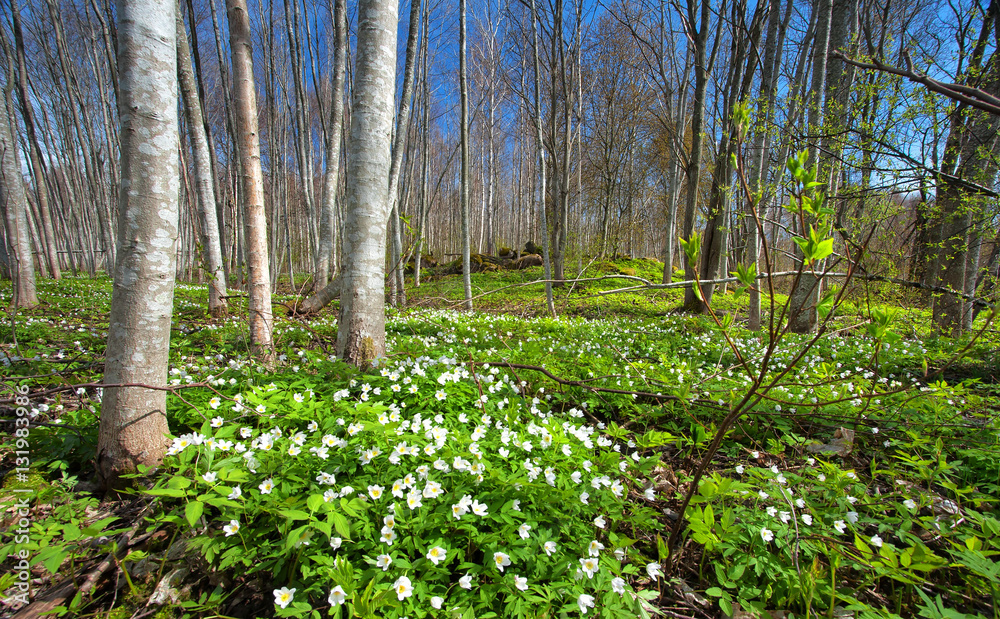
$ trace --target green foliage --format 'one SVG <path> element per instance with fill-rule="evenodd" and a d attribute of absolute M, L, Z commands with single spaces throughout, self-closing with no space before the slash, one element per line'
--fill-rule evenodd
<path fill-rule="evenodd" d="M 223 406 L 219 397 L 209 401 L 206 414 L 216 414 L 196 431 L 176 438 L 164 467 L 171 472 L 146 493 L 171 505 L 160 521 L 194 532 L 187 544 L 219 569 L 271 574 L 270 581 L 296 591 L 288 605 L 279 602 L 280 616 L 300 616 L 325 605 L 333 587 L 343 588 L 345 616 L 411 616 L 431 606 L 434 597 L 461 613 L 531 616 L 538 606 L 562 607 L 561 598 L 605 592 L 612 579 L 635 572 L 612 552 L 626 556 L 633 541 L 615 532 L 623 523 L 627 477 L 653 467 L 638 455 L 625 459 L 603 437 L 594 442 L 579 408 L 557 413 L 537 398 L 525 398 L 513 377 L 487 365 L 472 373 L 449 360 L 426 360 L 384 367 L 378 376 L 364 376 L 333 392 L 324 377 L 338 364 L 315 363 L 316 378 L 288 380 L 288 375 L 273 376 L 270 385 L 234 393 L 232 404 Z M 633 597 L 618 594 L 601 603 L 610 615 L 637 607 Z M 577 578 L 578 568 L 589 570 L 586 579 Z"/>
<path fill-rule="evenodd" d="M 736 607 L 827 615 L 839 606 L 860 616 L 994 616 L 997 605 L 1000 467 L 995 389 L 990 382 L 997 342 L 977 342 L 962 369 L 986 380 L 927 379 L 967 343 L 925 338 L 927 315 L 919 310 L 885 307 L 829 290 L 819 310 L 848 328 L 823 336 L 801 357 L 807 337 L 787 335 L 776 343 L 740 327 L 741 293 L 714 297 L 731 310 L 717 323 L 704 316 L 663 316 L 680 293 L 633 294 L 579 301 L 561 290 L 563 303 L 606 319 L 524 317 L 431 310 L 392 313 L 387 321 L 388 357 L 368 375 L 330 359 L 337 325 L 324 316 L 308 324 L 278 321 L 279 370 L 267 375 L 252 363 L 239 319 L 204 322 L 203 290 L 184 286 L 178 290 L 168 414 L 175 445 L 149 494 L 155 502 L 147 527 L 162 529 L 236 584 L 266 583 L 267 615 L 352 617 L 385 616 L 575 616 L 592 595 L 594 616 L 642 617 L 644 603 L 671 604 L 670 591 L 646 570 L 667 557 L 666 540 L 675 521 L 664 517 L 691 478 L 692 466 L 718 437 L 723 443 L 683 517 L 681 553 L 685 581 L 724 612 Z M 29 480 L 43 490 L 33 502 L 31 562 L 41 570 L 67 575 L 92 558 L 106 555 L 123 523 L 95 513 L 96 499 L 70 491 L 92 457 L 101 391 L 69 389 L 32 403 L 32 413 L 47 424 L 32 428 L 33 449 L 52 456 Z M 70 279 L 59 284 L 42 282 L 43 297 L 66 318 L 50 319 L 43 308 L 26 312 L 15 323 L 23 351 L 10 367 L 46 387 L 99 381 L 91 363 L 103 349 L 107 283 Z M 226 614 L 227 589 L 202 582 L 178 610 L 189 615 Z M 663 264 L 642 259 L 593 263 L 589 276 L 613 275 L 634 267 L 638 277 L 656 278 Z M 854 431 L 850 454 L 808 453 L 842 429 Z M 532 279 L 521 272 L 481 276 L 492 288 Z M 757 284 L 755 268 L 737 264 L 738 291 Z M 531 298 L 526 287 L 498 294 L 500 307 Z M 487 507 L 485 515 L 452 512 L 466 497 Z M 749 396 L 740 424 L 724 430 L 721 422 Z M 80 617 L 89 601 L 76 599 L 62 614 Z M 543 367 L 565 383 L 506 363 Z M 590 292 L 623 285 L 620 278 L 596 281 Z M 598 563 L 593 578 L 576 572 L 592 557 Z M 274 603 L 283 588 L 296 589 L 285 607 Z M 492 558 L 499 551 L 511 559 L 502 572 Z M 129 583 L 131 597 L 151 583 Z M 380 554 L 393 558 L 385 571 L 377 564 Z M 393 485 L 414 482 L 394 496 Z M 427 557 L 440 546 L 444 560 Z M 590 557 L 592 540 L 604 546 Z M 85 312 L 72 309 L 82 295 Z M 146 559 L 164 560 L 154 548 Z"/>

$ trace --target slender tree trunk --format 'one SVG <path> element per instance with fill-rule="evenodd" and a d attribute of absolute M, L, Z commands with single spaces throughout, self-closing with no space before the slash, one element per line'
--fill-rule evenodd
<path fill-rule="evenodd" d="M 427 67 L 429 43 L 429 8 L 428 3 L 424 3 L 423 27 L 424 37 L 422 43 L 422 68 L 421 73 L 423 82 L 421 134 L 422 139 L 421 152 L 421 180 L 415 248 L 414 269 L 414 287 L 420 287 L 421 268 L 425 222 L 429 209 L 429 201 L 430 197 L 428 192 L 429 172 L 429 100 L 430 93 Z"/>
<path fill-rule="evenodd" d="M 687 5 L 689 36 L 694 42 L 695 54 L 695 86 L 692 116 L 692 137 L 690 157 L 686 171 L 686 200 L 682 231 L 684 239 L 691 239 L 694 229 L 694 220 L 698 201 L 704 144 L 705 106 L 710 66 L 707 49 L 710 26 L 711 13 L 708 0 L 689 0 Z M 697 311 L 701 305 L 695 294 L 693 287 L 689 286 L 685 290 L 684 308 L 688 311 Z M 685 278 L 690 281 L 695 279 L 695 273 L 698 266 L 685 258 Z M 695 13 L 700 3 L 700 26 L 695 30 Z"/>
<path fill-rule="evenodd" d="M 104 379 L 105 384 L 136 383 L 158 386 L 166 384 L 174 287 L 179 201 L 177 89 L 176 72 L 176 0 L 152 1 L 119 0 L 117 10 L 118 19 L 119 115 L 121 126 L 121 186 L 119 190 L 119 219 L 118 240 L 121 251 L 116 267 L 109 322 Z M 157 467 L 167 447 L 166 391 L 133 386 L 104 388 L 96 458 L 98 478 L 105 489 L 119 489 L 133 482 L 122 475 L 135 472 L 139 465 Z"/>
<path fill-rule="evenodd" d="M 818 136 L 823 124 L 823 96 L 826 86 L 826 74 L 827 58 L 829 47 L 833 0 L 816 0 L 817 4 L 816 38 L 814 42 L 811 95 L 808 105 L 808 130 L 810 134 Z M 818 322 L 818 313 L 817 309 L 821 284 L 819 277 L 813 274 L 813 269 L 819 268 L 819 264 L 813 264 L 808 271 L 802 263 L 801 250 L 796 249 L 796 258 L 802 271 L 796 279 L 795 284 L 789 296 L 788 329 L 794 333 L 810 333 L 816 330 Z M 810 163 L 818 163 L 820 156 L 819 141 L 818 138 L 810 153 Z M 805 228 L 799 232 L 804 236 L 809 236 L 808 226 L 813 222 L 805 221 Z"/>
<path fill-rule="evenodd" d="M 36 292 L 35 273 L 28 219 L 28 205 L 18 152 L 17 143 L 13 137 L 13 126 L 8 113 L 7 102 L 10 96 L 3 96 L 0 101 L 0 172 L 0 203 L 3 207 L 6 220 L 7 253 L 12 263 L 10 269 L 14 284 L 13 307 L 31 307 L 39 303 Z M 8 83 L 6 95 L 13 84 Z"/>
<path fill-rule="evenodd" d="M 461 220 L 463 280 L 465 299 L 464 307 L 468 310 L 472 310 L 471 271 L 471 265 L 470 200 L 470 165 L 468 82 L 466 28 L 467 14 L 467 0 L 460 0 L 460 54 L 461 144 Z"/>
<path fill-rule="evenodd" d="M 709 217 L 702 245 L 702 264 L 700 279 L 707 282 L 716 279 L 725 261 L 727 239 L 731 232 L 729 228 L 729 201 L 725 187 L 731 185 L 732 166 L 731 161 L 735 151 L 733 136 L 737 130 L 732 117 L 736 103 L 747 96 L 757 63 L 755 57 L 750 55 L 750 50 L 756 48 L 759 41 L 761 19 L 763 7 L 758 6 L 752 19 L 748 37 L 739 25 L 731 43 L 729 72 L 724 90 L 727 94 L 723 111 L 726 130 L 719 144 L 709 205 Z M 733 5 L 732 22 L 741 25 L 746 21 L 746 5 L 737 1 Z M 707 283 L 702 286 L 703 308 L 710 307 L 715 285 Z"/>
<path fill-rule="evenodd" d="M 545 200 L 546 194 L 546 174 L 545 149 L 542 137 L 541 110 L 540 105 L 540 72 L 538 18 L 535 0 L 531 0 L 531 7 L 533 34 L 533 49 L 534 77 L 533 90 L 535 110 L 536 147 L 538 152 L 540 177 L 540 200 L 541 204 L 540 213 L 542 232 L 543 265 L 544 271 L 547 311 L 555 318 L 555 312 L 551 279 L 552 279 Z"/>
<path fill-rule="evenodd" d="M 214 181 L 208 142 L 200 104 L 183 17 L 178 10 L 177 21 L 177 58 L 178 78 L 183 98 L 188 130 L 192 146 L 194 164 L 197 206 L 200 221 L 201 241 L 204 262 L 209 274 L 209 311 L 212 316 L 219 317 L 226 313 L 227 305 L 225 298 L 227 292 L 215 198 Z"/>
<path fill-rule="evenodd" d="M 317 289 L 322 289 L 328 282 L 331 275 L 331 258 L 334 252 L 337 235 L 335 223 L 336 215 L 335 208 L 339 182 L 339 172 L 344 111 L 343 105 L 348 50 L 347 45 L 347 27 L 346 0 L 334 0 L 333 5 L 332 17 L 334 24 L 334 65 L 333 69 L 332 100 L 326 146 L 326 165 L 320 214 L 321 218 L 316 266 L 314 273 L 314 284 Z"/>
<path fill-rule="evenodd" d="M 303 65 L 305 61 L 303 57 L 299 24 L 300 18 L 297 0 L 285 0 L 284 5 L 286 32 L 288 37 L 290 68 L 292 76 L 294 103 L 292 107 L 294 132 L 294 140 L 299 181 L 301 186 L 301 203 L 303 204 L 307 222 L 303 227 L 306 232 L 305 246 L 309 249 L 309 254 L 315 255 L 315 224 L 318 219 L 315 215 L 312 156 L 312 124 L 310 120 L 309 105 L 307 100 Z M 288 268 L 292 269 L 291 257 Z M 287 247 L 291 251 L 291 241 Z M 290 281 L 294 287 L 294 278 Z M 286 201 L 285 208 L 289 207 Z"/>
<path fill-rule="evenodd" d="M 770 0 L 767 32 L 764 47 L 764 56 L 762 61 L 758 116 L 761 120 L 757 123 L 758 127 L 751 150 L 750 175 L 750 188 L 759 196 L 763 195 L 763 187 L 766 177 L 766 163 L 769 159 L 771 126 L 776 93 L 772 83 L 780 61 L 778 54 L 779 25 L 781 26 L 780 0 Z M 747 237 L 746 245 L 747 265 L 752 264 L 757 272 L 761 272 L 760 263 L 763 214 L 759 209 L 762 203 L 759 198 L 756 204 L 748 202 L 746 215 Z M 758 331 L 761 327 L 760 302 L 760 290 L 757 284 L 749 290 L 749 330 Z M 791 10 L 793 0 L 788 0 L 787 13 Z"/>
<path fill-rule="evenodd" d="M 386 225 L 390 210 L 386 183 L 391 165 L 391 137 L 393 119 L 396 54 L 397 3 L 393 0 L 360 0 L 355 84 L 353 89 L 344 230 L 341 306 L 337 345 L 338 356 L 353 365 L 365 368 L 385 353 L 385 300 L 384 267 Z"/>
<path fill-rule="evenodd" d="M 392 207 L 390 216 L 392 236 L 393 280 L 396 291 L 396 305 L 405 307 L 406 301 L 403 275 L 405 267 L 402 258 L 402 222 L 400 218 L 401 211 L 398 202 L 400 171 L 409 133 L 409 124 L 416 62 L 418 34 L 420 30 L 421 0 L 412 0 L 411 5 L 408 34 L 405 56 L 403 83 L 398 113 L 396 117 L 396 124 L 388 188 L 388 198 Z"/>
<path fill-rule="evenodd" d="M 23 36 L 20 17 L 20 8 L 16 0 L 12 0 L 12 15 L 17 71 L 17 88 L 27 135 L 29 160 L 37 196 L 43 250 L 49 267 L 49 272 L 53 279 L 57 280 L 61 279 L 61 272 L 49 203 L 49 199 L 42 153 L 37 135 L 36 123 L 28 92 L 27 74 Z"/>
<path fill-rule="evenodd" d="M 267 220 L 265 211 L 256 97 L 254 84 L 253 61 L 249 16 L 245 0 L 226 0 L 232 54 L 236 133 L 233 138 L 237 141 L 240 155 L 247 246 L 246 250 L 249 275 L 249 318 L 251 343 L 258 358 L 266 366 L 273 365 L 273 321 L 267 237 Z"/>

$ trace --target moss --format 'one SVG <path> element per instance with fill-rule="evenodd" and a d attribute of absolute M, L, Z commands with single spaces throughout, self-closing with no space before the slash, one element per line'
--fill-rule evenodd
<path fill-rule="evenodd" d="M 26 479 L 19 479 L 15 472 L 11 471 L 3 480 L 3 487 L 5 490 L 28 489 L 35 491 L 48 487 L 49 483 L 46 478 L 36 471 L 32 470 L 28 474 Z"/>
<path fill-rule="evenodd" d="M 621 268 L 618 270 L 619 274 L 629 276 L 636 276 L 636 269 L 627 267 L 625 268 Z"/>
<path fill-rule="evenodd" d="M 136 614 L 139 610 L 147 607 L 147 603 L 155 588 L 156 580 L 151 578 L 141 582 L 135 582 L 135 589 L 130 590 L 126 587 L 126 594 L 117 606 L 94 616 L 103 619 L 128 619 Z M 182 615 L 181 609 L 165 605 L 151 615 L 149 619 L 176 619 Z"/>
<path fill-rule="evenodd" d="M 365 336 L 362 340 L 359 355 L 358 363 L 359 367 L 367 368 L 376 356 L 374 341 L 371 336 Z"/>

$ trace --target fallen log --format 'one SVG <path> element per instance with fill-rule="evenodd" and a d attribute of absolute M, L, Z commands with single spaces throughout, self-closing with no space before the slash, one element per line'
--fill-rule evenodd
<path fill-rule="evenodd" d="M 292 306 L 291 314 L 316 314 L 332 301 L 340 296 L 341 290 L 341 286 L 340 273 L 323 288 L 299 303 Z"/>

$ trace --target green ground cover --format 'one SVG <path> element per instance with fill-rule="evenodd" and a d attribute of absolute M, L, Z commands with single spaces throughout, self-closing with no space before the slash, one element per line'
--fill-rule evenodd
<path fill-rule="evenodd" d="M 646 290 L 601 294 L 659 278 L 663 265 L 653 260 L 580 262 L 591 281 L 555 289 L 558 318 L 545 317 L 542 288 L 540 268 L 473 275 L 478 312 L 458 312 L 460 277 L 428 277 L 420 289 L 408 289 L 409 308 L 388 313 L 388 355 L 364 373 L 335 360 L 335 307 L 309 320 L 280 316 L 275 331 L 280 366 L 269 372 L 252 360 L 239 298 L 227 320 L 208 320 L 203 288 L 181 284 L 176 296 L 168 407 L 173 443 L 163 466 L 133 495 L 110 501 L 90 493 L 110 283 L 103 279 L 41 283 L 41 307 L 5 317 L 0 327 L 6 396 L 22 384 L 32 393 L 31 475 L 18 479 L 13 440 L 0 453 L 5 502 L 0 590 L 15 594 L 16 550 L 29 550 L 33 593 L 41 597 L 68 582 L 74 585 L 55 608 L 65 616 L 544 617 L 744 616 L 781 611 L 788 617 L 1000 617 L 999 519 L 1000 469 L 996 413 L 997 335 L 983 314 L 978 339 L 955 341 L 934 337 L 925 310 L 884 306 L 883 290 L 852 289 L 822 337 L 769 337 L 743 329 L 743 296 L 717 292 L 714 303 L 729 319 L 677 314 L 681 290 Z M 20 544 L 12 534 L 18 488 L 32 490 L 30 544 Z M 81 586 L 107 556 L 113 561 L 88 588 Z"/>

